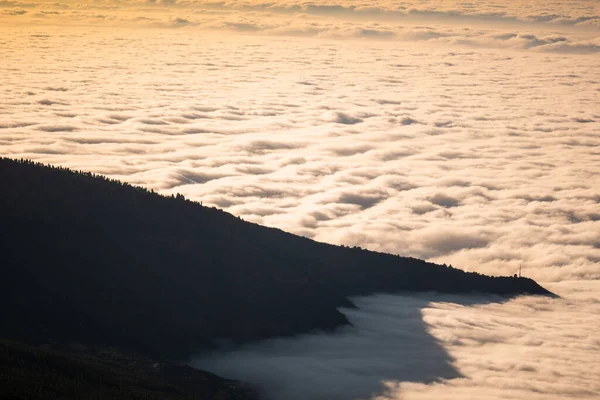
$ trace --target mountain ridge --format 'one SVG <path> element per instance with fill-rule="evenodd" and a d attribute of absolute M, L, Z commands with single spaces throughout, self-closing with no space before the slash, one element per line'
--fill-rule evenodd
<path fill-rule="evenodd" d="M 221 210 L 187 200 L 180 195 L 170 197 L 94 174 L 3 157 L 0 161 L 0 216 L 3 223 L 1 252 L 4 277 L 2 295 L 4 336 L 11 338 L 70 340 L 128 348 L 151 356 L 185 359 L 195 352 L 225 342 L 240 343 L 319 330 L 331 330 L 349 322 L 337 308 L 353 306 L 349 297 L 382 292 L 433 291 L 448 293 L 478 292 L 510 296 L 525 294 L 553 295 L 529 278 L 492 277 L 405 257 L 323 243 L 245 221 Z"/>

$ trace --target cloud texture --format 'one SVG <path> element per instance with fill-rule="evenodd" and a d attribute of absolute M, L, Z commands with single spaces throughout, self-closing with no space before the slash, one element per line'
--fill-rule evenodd
<path fill-rule="evenodd" d="M 354 38 L 384 40 L 430 42 L 477 47 L 528 49 L 545 52 L 586 54 L 600 52 L 600 8 L 595 0 L 579 0 L 548 3 L 541 0 L 519 1 L 483 1 L 460 3 L 439 0 L 424 2 L 415 1 L 397 2 L 382 0 L 366 3 L 355 0 L 325 0 L 320 2 L 287 0 L 259 1 L 170 0 L 90 1 L 83 2 L 38 0 L 34 2 L 0 1 L 0 21 L 11 24 L 42 25 L 58 25 L 119 26 L 188 29 L 224 32 L 238 32 L 248 35 Z"/>
<path fill-rule="evenodd" d="M 28 158 L 104 174 L 168 194 L 179 192 L 206 205 L 220 206 L 241 217 L 319 240 L 430 259 L 485 273 L 512 274 L 523 264 L 527 275 L 542 281 L 600 278 L 600 193 L 598 189 L 599 105 L 600 77 L 596 55 L 544 55 L 522 51 L 468 50 L 435 45 L 317 39 L 217 36 L 177 30 L 115 30 L 43 27 L 26 29 L 5 27 L 3 31 L 0 118 L 0 149 L 3 155 Z"/>
<path fill-rule="evenodd" d="M 9 1 L 0 1 L 0 154 L 100 173 L 167 194 L 178 193 L 253 221 L 319 240 L 422 258 L 484 273 L 511 275 L 519 269 L 564 297 L 559 300 L 524 298 L 498 305 L 497 299 L 380 296 L 357 300 L 361 309 L 344 311 L 356 325 L 331 336 L 317 335 L 266 343 L 201 359 L 197 365 L 259 384 L 272 399 L 351 399 L 349 393 L 407 399 L 454 398 L 522 399 L 599 398 L 598 376 L 600 280 L 600 81 L 597 1 L 493 1 L 452 4 L 444 1 L 396 2 L 225 2 L 185 1 L 125 2 Z"/>
<path fill-rule="evenodd" d="M 600 394 L 600 386 L 598 382 L 600 349 L 599 322 L 592 316 L 600 311 L 599 285 L 595 284 L 574 285 L 567 283 L 552 287 L 569 299 L 523 297 L 504 303 L 493 297 L 469 297 L 434 295 L 391 296 L 381 295 L 355 299 L 359 309 L 343 310 L 354 326 L 329 335 L 317 334 L 263 342 L 230 352 L 204 355 L 191 365 L 252 382 L 264 391 L 267 400 L 285 399 L 340 400 L 356 399 L 399 400 L 428 399 L 597 399 Z"/>

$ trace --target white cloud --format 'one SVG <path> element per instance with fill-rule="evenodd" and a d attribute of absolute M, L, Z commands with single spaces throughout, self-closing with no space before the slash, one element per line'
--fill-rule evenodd
<path fill-rule="evenodd" d="M 205 354 L 193 361 L 192 365 L 253 383 L 263 390 L 267 399 L 313 399 L 317 400 L 382 399 L 520 399 L 596 399 L 600 394 L 600 385 L 597 380 L 600 367 L 597 360 L 600 355 L 599 321 L 594 317 L 600 310 L 597 282 L 584 284 L 564 282 L 551 288 L 565 297 L 560 299 L 525 297 L 504 301 L 496 297 L 467 297 L 431 294 L 404 296 L 381 295 L 355 299 L 358 309 L 342 310 L 354 326 L 344 328 L 333 334 L 315 334 L 248 345 L 234 350 Z"/>
<path fill-rule="evenodd" d="M 432 259 L 479 272 L 509 274 L 523 262 L 530 276 L 541 281 L 598 277 L 599 248 L 593 236 L 599 231 L 598 193 L 595 187 L 598 108 L 594 100 L 599 87 L 595 56 L 536 54 L 519 51 L 468 50 L 438 44 L 397 46 L 393 43 L 320 39 L 272 38 L 200 35 L 191 31 L 118 30 L 111 33 L 74 28 L 65 37 L 59 28 L 32 28 L 21 32 L 5 27 L 4 69 L 15 72 L 1 75 L 5 93 L 0 124 L 2 154 L 40 160 L 103 173 L 167 193 L 179 192 L 208 204 L 225 207 L 243 217 L 321 240 Z M 89 64 L 79 68 L 73 61 L 85 57 Z M 520 35 L 501 37 L 504 42 Z M 503 258 L 507 252 L 519 257 Z M 81 46 L 69 46 L 75 39 Z M 327 218 L 313 218 L 314 212 Z"/>

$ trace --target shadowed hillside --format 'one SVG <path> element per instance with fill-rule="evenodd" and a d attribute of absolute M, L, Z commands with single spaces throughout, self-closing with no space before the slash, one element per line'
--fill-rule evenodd
<path fill-rule="evenodd" d="M 2 336 L 32 341 L 48 339 L 117 346 L 156 356 L 185 358 L 195 351 L 212 347 L 218 341 L 241 343 L 264 338 L 308 332 L 315 329 L 329 330 L 348 322 L 336 308 L 352 305 L 346 297 L 378 292 L 435 291 L 450 293 L 485 292 L 510 296 L 521 294 L 551 294 L 531 279 L 486 276 L 412 259 L 358 249 L 329 245 L 243 221 L 225 212 L 177 197 L 166 197 L 99 176 L 21 161 L 0 158 L 0 218 L 2 229 L 0 245 L 2 272 L 0 287 Z"/>
<path fill-rule="evenodd" d="M 80 345 L 53 347 L 47 345 L 36 347 L 0 339 L 0 398 L 7 400 L 52 399 L 64 399 L 163 400 L 258 400 L 258 395 L 254 390 L 242 383 L 221 378 L 213 374 L 185 366 L 180 366 L 167 363 L 157 363 L 146 358 L 122 353 L 113 348 L 87 348 Z"/>

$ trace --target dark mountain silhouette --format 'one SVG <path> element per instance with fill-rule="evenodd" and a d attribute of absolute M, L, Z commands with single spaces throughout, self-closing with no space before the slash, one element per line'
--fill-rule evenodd
<path fill-rule="evenodd" d="M 186 366 L 154 361 L 130 354 L 124 354 L 113 348 L 90 348 L 80 345 L 54 347 L 44 346 L 33 346 L 0 339 L 0 398 L 4 400 L 47 400 L 62 399 L 85 400 L 89 399 L 138 400 L 259 400 L 257 392 L 245 384 L 235 381 L 221 378 L 213 374 Z"/>
<path fill-rule="evenodd" d="M 184 359 L 194 352 L 225 343 L 242 343 L 267 338 L 304 333 L 317 329 L 329 330 L 349 322 L 337 309 L 341 306 L 352 307 L 348 297 L 379 292 L 434 291 L 449 293 L 483 292 L 511 296 L 522 294 L 552 295 L 530 278 L 492 277 L 414 259 L 322 243 L 244 221 L 223 211 L 186 200 L 182 196 L 168 197 L 89 173 L 77 172 L 21 160 L 0 159 L 1 282 L 0 287 L 2 337 L 31 342 L 49 340 L 115 346 L 152 356 Z"/>

